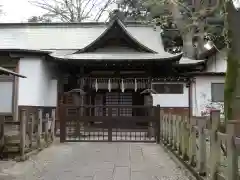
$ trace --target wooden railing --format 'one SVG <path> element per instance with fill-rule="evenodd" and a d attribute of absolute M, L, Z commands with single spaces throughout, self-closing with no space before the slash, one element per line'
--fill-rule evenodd
<path fill-rule="evenodd" d="M 239 180 L 238 169 L 238 156 L 240 149 L 240 138 L 236 137 L 236 127 L 239 122 L 235 121 L 228 121 L 227 125 L 226 133 L 221 132 L 219 131 L 220 123 L 220 111 L 212 111 L 210 117 L 193 117 L 189 118 L 186 116 L 181 116 L 170 113 L 166 114 L 162 111 L 160 114 L 160 139 L 161 143 L 183 162 L 188 168 L 198 176 L 203 179 L 214 180 L 222 179 L 229 180 Z"/>
<path fill-rule="evenodd" d="M 35 150 L 39 150 L 49 145 L 54 141 L 55 133 L 55 108 L 52 112 L 51 115 L 47 114 L 43 117 L 43 113 L 42 109 L 38 109 L 38 113 L 28 113 L 26 109 L 21 109 L 19 116 L 19 121 L 4 121 L 4 138 L 3 147 L 1 152 L 3 157 L 16 156 L 23 160 L 26 159 L 27 154 Z"/>

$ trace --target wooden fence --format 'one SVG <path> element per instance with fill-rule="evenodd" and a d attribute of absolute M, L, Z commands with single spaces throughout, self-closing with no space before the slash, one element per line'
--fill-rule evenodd
<path fill-rule="evenodd" d="M 19 113 L 19 121 L 4 121 L 4 139 L 2 143 L 2 151 L 1 153 L 3 157 L 8 157 L 17 156 L 22 160 L 26 159 L 27 155 L 33 151 L 37 151 L 42 149 L 50 144 L 54 141 L 55 133 L 55 115 L 56 117 L 55 108 L 50 114 L 46 114 L 43 118 L 43 113 L 42 109 L 38 109 L 36 113 L 27 112 L 25 109 L 21 109 Z"/>
<path fill-rule="evenodd" d="M 212 111 L 210 117 L 191 117 L 175 115 L 170 113 L 167 114 L 161 111 L 160 120 L 160 139 L 164 146 L 168 148 L 173 153 L 193 172 L 200 178 L 204 179 L 213 180 L 239 180 L 238 165 L 238 158 L 240 150 L 240 138 L 236 136 L 236 128 L 240 122 L 234 121 L 228 121 L 227 125 L 226 132 L 220 132 L 219 129 L 221 123 L 220 118 L 220 111 Z"/>

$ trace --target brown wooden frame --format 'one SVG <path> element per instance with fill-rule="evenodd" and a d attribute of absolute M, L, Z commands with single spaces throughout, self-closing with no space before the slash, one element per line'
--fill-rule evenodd
<path fill-rule="evenodd" d="M 113 141 L 122 142 L 156 142 L 158 139 L 159 126 L 160 108 L 151 106 L 128 106 L 124 105 L 112 106 L 96 106 L 90 105 L 82 106 L 70 105 L 66 105 L 62 104 L 60 107 L 60 141 L 63 142 L 89 141 L 93 142 L 98 141 L 115 142 Z M 113 107 L 118 109 L 123 108 L 132 108 L 130 109 L 138 108 L 146 110 L 146 114 L 143 116 L 125 116 L 120 116 L 119 114 L 116 116 L 112 116 L 112 111 Z M 101 116 L 89 116 L 89 114 L 84 114 L 84 109 L 94 109 L 96 108 L 102 108 L 108 111 L 107 115 Z M 75 129 L 70 136 L 74 138 L 67 139 L 67 134 L 66 129 L 67 127 Z M 80 132 L 82 127 L 87 129 Z M 91 139 L 91 134 L 96 134 L 92 136 L 96 137 Z M 147 138 L 146 135 L 147 134 L 152 137 Z M 97 122 L 101 124 L 94 126 Z M 94 125 L 88 125 L 92 122 Z M 90 138 L 85 138 L 84 136 L 88 136 Z M 72 115 L 68 112 L 72 111 Z M 100 129 L 101 133 L 97 133 Z M 88 131 L 87 135 L 84 134 Z M 146 124 L 142 126 L 140 124 Z M 107 137 L 105 139 L 105 133 Z"/>

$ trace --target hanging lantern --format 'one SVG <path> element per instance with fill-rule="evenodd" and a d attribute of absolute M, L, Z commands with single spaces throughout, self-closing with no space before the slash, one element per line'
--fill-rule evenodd
<path fill-rule="evenodd" d="M 124 82 L 122 78 L 121 85 L 121 89 L 124 94 L 125 89 L 124 84 Z"/>
<path fill-rule="evenodd" d="M 111 79 L 109 79 L 108 82 L 108 89 L 110 93 L 111 91 Z"/>
<path fill-rule="evenodd" d="M 98 90 L 98 82 L 96 78 L 95 85 L 95 89 L 97 93 Z"/>

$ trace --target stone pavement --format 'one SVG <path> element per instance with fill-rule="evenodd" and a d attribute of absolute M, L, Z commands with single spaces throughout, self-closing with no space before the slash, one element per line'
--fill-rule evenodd
<path fill-rule="evenodd" d="M 27 161 L 15 164 L 14 166 L 3 170 L 0 174 L 0 179 L 3 180 L 15 180 L 13 179 L 22 180 L 188 180 L 188 178 L 169 156 L 164 151 L 160 145 L 154 144 L 126 143 L 86 143 L 72 143 L 56 144 L 46 149 L 37 155 Z"/>

